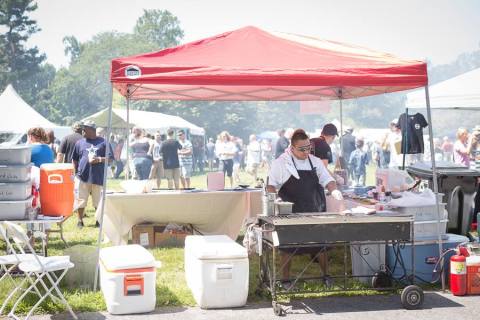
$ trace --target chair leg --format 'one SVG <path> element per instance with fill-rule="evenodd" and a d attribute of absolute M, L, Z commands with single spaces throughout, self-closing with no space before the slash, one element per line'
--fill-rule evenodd
<path fill-rule="evenodd" d="M 65 269 L 65 270 L 57 279 L 53 286 L 58 295 L 60 299 L 67 308 L 69 312 L 72 316 L 74 319 L 78 319 L 78 318 L 71 308 L 71 307 L 67 301 L 66 300 L 64 296 L 61 292 L 58 287 L 58 285 L 63 277 L 64 277 L 68 270 L 69 269 Z M 50 274 L 47 274 L 47 276 L 52 283 L 52 277 L 51 279 Z"/>

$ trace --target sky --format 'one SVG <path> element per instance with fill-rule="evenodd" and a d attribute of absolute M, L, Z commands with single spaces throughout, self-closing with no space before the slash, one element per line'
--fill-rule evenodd
<path fill-rule="evenodd" d="M 144 9 L 157 9 L 168 10 L 180 19 L 180 26 L 185 31 L 184 43 L 203 38 L 250 25 L 270 30 L 306 35 L 364 46 L 375 50 L 387 52 L 403 58 L 410 58 L 431 61 L 434 65 L 450 63 L 461 53 L 480 49 L 480 1 L 472 0 L 324 0 L 132 0 L 37 0 L 38 8 L 31 16 L 42 30 L 31 37 L 27 45 L 35 45 L 47 55 L 47 62 L 57 67 L 69 65 L 64 53 L 63 37 L 73 35 L 82 42 L 90 40 L 94 35 L 104 31 L 132 32 L 137 19 L 142 15 Z"/>

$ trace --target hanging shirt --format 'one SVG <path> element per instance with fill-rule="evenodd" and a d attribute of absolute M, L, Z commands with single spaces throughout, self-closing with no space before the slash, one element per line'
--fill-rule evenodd
<path fill-rule="evenodd" d="M 408 119 L 405 113 L 400 115 L 398 122 L 398 126 L 401 130 L 402 134 L 401 154 L 413 154 L 424 153 L 423 129 L 429 125 L 421 113 L 417 113 L 413 115 L 409 115 Z"/>

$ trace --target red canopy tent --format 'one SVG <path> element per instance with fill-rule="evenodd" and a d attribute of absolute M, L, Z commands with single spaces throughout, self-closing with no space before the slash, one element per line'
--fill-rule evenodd
<path fill-rule="evenodd" d="M 433 144 L 430 107 L 428 95 L 428 79 L 426 62 L 401 59 L 391 55 L 356 46 L 304 36 L 277 32 L 269 32 L 250 26 L 215 36 L 156 52 L 120 58 L 112 60 L 111 77 L 112 86 L 127 98 L 127 111 L 130 99 L 181 100 L 251 100 L 255 101 L 268 100 L 282 101 L 289 100 L 311 100 L 346 99 L 425 87 L 427 112 L 427 119 L 429 123 L 430 150 L 433 155 Z M 100 246 L 106 188 L 106 175 L 105 173 L 101 210 L 98 246 Z M 434 192 L 438 194 L 435 161 L 432 157 Z M 439 231 L 439 249 L 442 253 L 441 237 Z M 437 213 L 440 221 L 440 210 L 437 204 Z"/>
<path fill-rule="evenodd" d="M 197 100 L 296 100 L 345 99 L 410 89 L 425 86 L 428 81 L 426 63 L 420 61 L 400 59 L 391 55 L 356 46 L 287 33 L 269 32 L 250 26 L 162 51 L 122 58 L 112 59 L 111 80 L 114 87 L 123 95 L 130 99 Z"/>

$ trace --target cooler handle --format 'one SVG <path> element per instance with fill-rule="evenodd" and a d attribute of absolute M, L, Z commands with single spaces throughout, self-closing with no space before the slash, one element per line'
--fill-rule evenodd
<path fill-rule="evenodd" d="M 219 264 L 217 265 L 216 266 L 216 280 L 232 280 L 233 278 L 233 265 L 231 264 Z"/>
<path fill-rule="evenodd" d="M 141 275 L 133 274 L 135 275 L 125 275 L 124 280 L 124 296 L 143 295 L 144 293 L 144 277 Z"/>
<path fill-rule="evenodd" d="M 63 176 L 60 174 L 50 174 L 52 175 L 48 175 L 48 183 L 51 184 L 59 184 L 63 183 Z M 57 179 L 59 180 L 56 180 Z"/>

